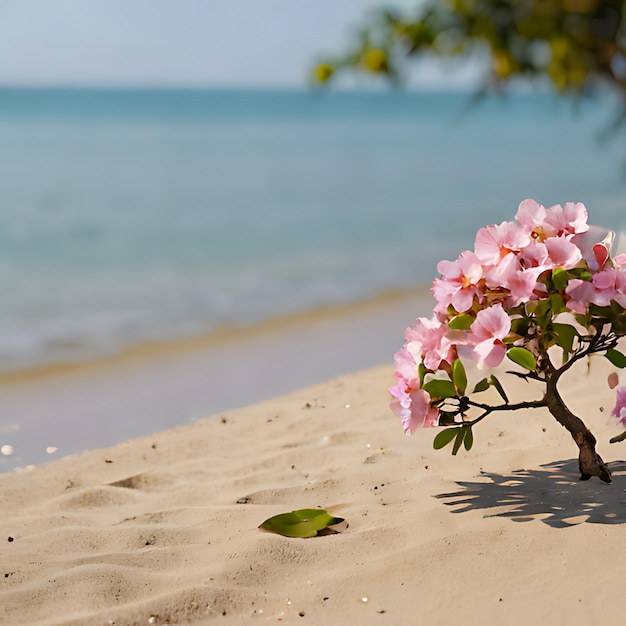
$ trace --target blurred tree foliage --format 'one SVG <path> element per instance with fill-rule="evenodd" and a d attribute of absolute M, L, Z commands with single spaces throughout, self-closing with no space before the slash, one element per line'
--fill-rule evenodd
<path fill-rule="evenodd" d="M 429 0 L 417 8 L 417 19 L 411 19 L 393 10 L 382 10 L 367 24 L 354 48 L 341 56 L 328 59 L 313 70 L 316 83 L 329 83 L 340 71 L 357 70 L 385 76 L 395 82 L 401 80 L 402 69 L 407 57 L 416 57 L 428 53 L 446 57 L 464 54 L 480 49 L 487 50 L 492 63 L 481 92 L 500 89 L 516 78 L 547 78 L 559 93 L 587 93 L 603 83 L 611 85 L 621 94 L 626 114 L 626 0 L 514 0 L 507 2 L 500 0 Z"/>

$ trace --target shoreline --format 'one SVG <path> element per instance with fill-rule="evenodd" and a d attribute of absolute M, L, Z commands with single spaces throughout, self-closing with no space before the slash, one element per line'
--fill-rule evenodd
<path fill-rule="evenodd" d="M 0 386 L 38 380 L 50 377 L 70 375 L 101 368 L 114 367 L 127 361 L 146 360 L 176 355 L 189 351 L 212 349 L 243 342 L 267 333 L 274 333 L 278 330 L 319 322 L 320 320 L 342 318 L 352 315 L 376 314 L 385 309 L 415 305 L 416 315 L 424 315 L 427 308 L 426 300 L 432 299 L 429 287 L 424 286 L 387 291 L 356 302 L 345 304 L 328 305 L 302 312 L 274 317 L 244 326 L 225 326 L 204 334 L 182 338 L 166 339 L 140 342 L 122 348 L 116 352 L 88 357 L 68 362 L 53 362 L 16 368 L 12 370 L 0 371 Z M 400 328 L 399 339 L 401 345 L 403 328 Z M 407 325 L 414 320 L 407 318 Z"/>
<path fill-rule="evenodd" d="M 136 346 L 118 355 L 85 363 L 53 366 L 0 376 L 0 446 L 10 446 L 10 454 L 0 454 L 0 472 L 49 461 L 58 457 L 107 446 L 265 400 L 341 375 L 387 362 L 391 372 L 393 356 L 402 344 L 404 329 L 419 315 L 429 315 L 431 305 L 429 291 L 419 289 L 383 295 L 359 304 L 325 308 L 316 312 L 276 319 L 243 329 L 230 329 L 195 339 Z"/>

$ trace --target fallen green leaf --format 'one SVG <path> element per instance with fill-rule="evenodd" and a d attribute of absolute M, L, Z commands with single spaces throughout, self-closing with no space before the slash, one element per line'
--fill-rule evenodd
<path fill-rule="evenodd" d="M 328 512 L 322 509 L 303 509 L 277 515 L 265 520 L 258 528 L 288 537 L 301 538 L 308 538 L 316 536 L 322 531 L 328 529 L 332 532 L 331 526 L 339 524 L 345 521 L 344 519 L 331 516 Z"/>

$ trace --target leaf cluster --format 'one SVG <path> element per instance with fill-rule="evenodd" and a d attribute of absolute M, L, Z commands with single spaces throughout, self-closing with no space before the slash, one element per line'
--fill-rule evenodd
<path fill-rule="evenodd" d="M 356 46 L 348 53 L 326 61 L 314 70 L 314 80 L 324 84 L 340 69 L 359 70 L 384 76 L 394 81 L 400 80 L 403 59 L 427 53 L 448 57 L 480 49 L 487 50 L 491 60 L 491 71 L 482 92 L 492 88 L 499 89 L 516 77 L 547 78 L 558 92 L 583 94 L 600 82 L 608 83 L 624 97 L 623 119 L 626 115 L 626 0 L 519 0 L 512 2 L 497 0 L 431 0 L 420 7 L 417 19 L 411 19 L 395 11 L 387 10 L 379 12 L 361 32 Z"/>

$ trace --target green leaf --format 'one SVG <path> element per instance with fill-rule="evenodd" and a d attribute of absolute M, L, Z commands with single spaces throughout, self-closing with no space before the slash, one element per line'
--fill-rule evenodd
<path fill-rule="evenodd" d="M 467 313 L 463 313 L 451 319 L 448 323 L 448 328 L 455 330 L 468 330 L 471 326 L 474 321 L 475 321 L 475 317 Z"/>
<path fill-rule="evenodd" d="M 554 305 L 559 305 L 558 301 L 553 301 L 553 298 L 559 298 L 563 301 L 562 297 L 557 294 L 546 299 L 530 303 L 526 306 L 530 309 L 529 313 L 534 312 L 536 322 L 540 327 L 545 328 L 551 319 L 554 312 Z"/>
<path fill-rule="evenodd" d="M 458 452 L 463 442 L 466 432 L 467 428 L 459 428 L 454 443 L 452 451 L 452 455 L 456 455 Z"/>
<path fill-rule="evenodd" d="M 494 386 L 504 401 L 504 402 L 508 404 L 509 402 L 508 398 L 504 390 L 504 389 L 498 379 L 493 375 L 490 378 L 490 385 Z"/>
<path fill-rule="evenodd" d="M 562 312 L 566 309 L 565 301 L 562 295 L 558 294 L 554 294 L 550 296 L 551 315 L 556 315 Z"/>
<path fill-rule="evenodd" d="M 452 366 L 452 376 L 454 385 L 459 396 L 463 396 L 465 393 L 467 385 L 467 377 L 465 369 L 461 360 L 457 358 L 454 362 Z"/>
<path fill-rule="evenodd" d="M 464 440 L 464 446 L 467 451 L 470 451 L 473 445 L 474 438 L 473 437 L 473 433 L 471 427 L 469 427 L 469 426 L 465 428 L 466 432 Z"/>
<path fill-rule="evenodd" d="M 331 525 L 339 524 L 345 521 L 343 518 L 337 518 L 332 516 L 326 511 L 322 509 L 302 509 L 274 516 L 264 521 L 258 528 L 288 537 L 307 538 L 316 536 L 321 531 L 328 529 Z"/>
<path fill-rule="evenodd" d="M 476 393 L 484 391 L 488 389 L 490 385 L 490 384 L 487 378 L 484 378 L 478 382 L 474 388 L 472 393 Z"/>
<path fill-rule="evenodd" d="M 455 418 L 458 412 L 448 412 L 444 410 L 439 410 L 439 416 L 438 425 L 443 427 L 444 426 L 455 426 Z"/>
<path fill-rule="evenodd" d="M 624 432 L 610 439 L 610 443 L 615 443 L 620 442 L 626 439 L 626 431 L 624 431 Z"/>
<path fill-rule="evenodd" d="M 561 268 L 555 268 L 552 272 L 552 281 L 554 286 L 556 290 L 561 291 L 565 289 L 569 281 L 569 277 L 567 271 Z"/>
<path fill-rule="evenodd" d="M 565 352 L 570 353 L 572 352 L 574 339 L 578 334 L 575 328 L 568 324 L 554 323 L 553 326 L 553 330 L 556 336 L 556 342 L 558 346 L 562 348 Z"/>
<path fill-rule="evenodd" d="M 535 371 L 537 365 L 535 356 L 528 350 L 526 348 L 514 346 L 507 351 L 507 357 L 512 361 L 530 371 Z"/>
<path fill-rule="evenodd" d="M 448 428 L 439 432 L 436 436 L 433 441 L 433 448 L 437 450 L 441 449 L 450 443 L 461 429 L 456 427 L 454 428 Z"/>
<path fill-rule="evenodd" d="M 529 318 L 525 317 L 519 317 L 511 320 L 511 333 L 524 337 L 526 336 L 530 323 Z"/>
<path fill-rule="evenodd" d="M 545 315 L 550 308 L 550 303 L 549 299 L 543 299 L 541 300 L 533 301 L 529 301 L 526 305 L 526 310 L 528 315 L 534 314 L 536 318 L 540 317 Z"/>
<path fill-rule="evenodd" d="M 439 379 L 434 379 L 425 384 L 422 388 L 433 398 L 444 398 L 456 396 L 456 390 L 454 385 L 451 381 Z"/>
<path fill-rule="evenodd" d="M 588 313 L 584 314 L 580 314 L 576 313 L 575 312 L 574 317 L 578 324 L 585 328 L 589 327 L 590 321 L 590 316 Z"/>
<path fill-rule="evenodd" d="M 610 307 L 605 307 L 597 305 L 590 303 L 589 306 L 589 312 L 592 316 L 607 319 L 609 319 L 611 315 L 611 311 Z"/>
<path fill-rule="evenodd" d="M 623 368 L 626 367 L 626 356 L 622 353 L 617 350 L 611 348 L 606 351 L 605 356 L 612 364 L 619 368 Z"/>
<path fill-rule="evenodd" d="M 593 277 L 592 273 L 588 269 L 584 268 L 574 268 L 569 270 L 569 274 L 576 278 L 578 278 L 591 283 Z"/>
<path fill-rule="evenodd" d="M 426 374 L 430 371 L 423 363 L 424 362 L 420 362 L 418 366 L 418 374 L 419 376 L 420 386 L 422 386 L 424 382 L 424 378 Z"/>

